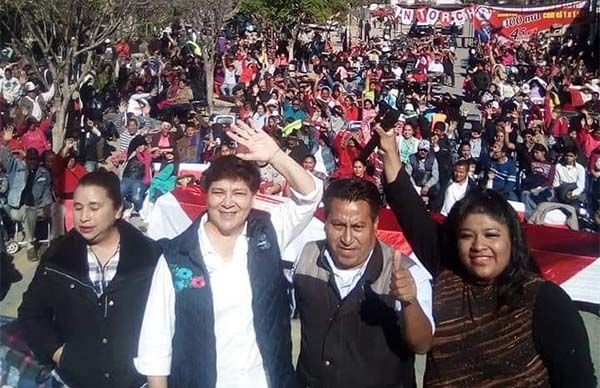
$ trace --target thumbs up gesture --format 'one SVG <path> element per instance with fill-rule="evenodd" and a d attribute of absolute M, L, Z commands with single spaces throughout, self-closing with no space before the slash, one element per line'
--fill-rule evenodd
<path fill-rule="evenodd" d="M 415 302 L 417 297 L 417 291 L 415 282 L 409 270 L 403 267 L 401 262 L 402 256 L 400 252 L 396 250 L 394 253 L 393 262 L 393 268 L 390 285 L 390 294 L 394 296 L 399 301 L 404 304 L 410 304 Z"/>

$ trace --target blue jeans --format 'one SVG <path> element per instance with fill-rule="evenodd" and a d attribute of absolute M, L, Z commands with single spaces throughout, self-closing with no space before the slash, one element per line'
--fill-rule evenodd
<path fill-rule="evenodd" d="M 142 208 L 143 203 L 145 194 L 147 187 L 142 181 L 130 178 L 123 178 L 121 182 L 121 189 L 122 195 L 125 200 L 130 202 L 134 204 L 134 209 L 138 211 Z"/>

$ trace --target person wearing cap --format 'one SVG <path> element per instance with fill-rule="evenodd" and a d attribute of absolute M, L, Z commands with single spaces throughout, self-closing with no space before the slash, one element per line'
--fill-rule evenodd
<path fill-rule="evenodd" d="M 431 144 L 427 139 L 423 139 L 419 142 L 417 153 L 410 155 L 408 161 L 405 165 L 406 172 L 409 176 L 414 188 L 425 201 L 429 202 L 429 198 L 435 195 L 437 191 L 439 180 L 439 170 L 438 163 L 433 152 L 431 152 Z"/>
<path fill-rule="evenodd" d="M 37 259 L 37 253 L 34 245 L 35 241 L 35 227 L 39 217 L 45 218 L 49 217 L 51 205 L 53 201 L 52 190 L 52 180 L 50 172 L 40 165 L 40 153 L 34 148 L 27 149 L 24 159 L 14 155 L 6 144 L 12 140 L 14 131 L 10 128 L 3 132 L 2 143 L 0 147 L 0 160 L 5 168 L 9 178 L 8 204 L 10 208 L 10 216 L 14 221 L 23 223 L 28 258 L 32 260 Z"/>
<path fill-rule="evenodd" d="M 39 88 L 33 81 L 29 81 L 25 83 L 24 88 L 23 88 L 26 94 L 20 101 L 19 105 L 21 109 L 25 108 L 29 113 L 32 116 L 39 122 L 44 118 L 48 111 L 47 104 L 54 96 L 55 90 L 54 84 L 52 84 L 47 92 L 39 93 Z"/>

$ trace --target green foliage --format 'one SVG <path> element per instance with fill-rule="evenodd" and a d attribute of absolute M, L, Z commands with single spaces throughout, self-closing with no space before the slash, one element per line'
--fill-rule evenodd
<path fill-rule="evenodd" d="M 278 28 L 295 24 L 302 21 L 319 23 L 335 18 L 343 17 L 349 9 L 351 3 L 347 0 L 292 0 L 288 1 L 284 0 L 242 0 L 241 11 L 247 15 L 257 17 L 272 26 Z"/>

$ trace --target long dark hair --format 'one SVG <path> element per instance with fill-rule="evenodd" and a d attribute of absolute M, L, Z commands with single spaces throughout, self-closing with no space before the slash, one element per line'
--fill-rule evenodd
<path fill-rule="evenodd" d="M 486 190 L 477 192 L 470 192 L 461 200 L 454 205 L 445 224 L 446 231 L 444 235 L 446 238 L 445 245 L 449 254 L 447 265 L 458 273 L 467 276 L 458 256 L 457 244 L 458 240 L 458 232 L 461 225 L 468 216 L 474 214 L 485 214 L 508 228 L 511 245 L 510 256 L 508 265 L 496 280 L 498 292 L 498 309 L 502 306 L 511 306 L 522 293 L 524 284 L 531 278 L 540 274 L 539 269 L 531 256 L 525 237 L 515 210 L 500 194 L 492 190 Z"/>

